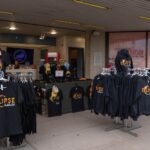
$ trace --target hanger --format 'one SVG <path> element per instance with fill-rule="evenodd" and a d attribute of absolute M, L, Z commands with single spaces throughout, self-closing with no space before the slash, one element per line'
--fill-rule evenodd
<path fill-rule="evenodd" d="M 4 81 L 7 82 L 8 80 L 4 78 L 4 73 L 1 69 L 0 71 L 0 81 Z"/>

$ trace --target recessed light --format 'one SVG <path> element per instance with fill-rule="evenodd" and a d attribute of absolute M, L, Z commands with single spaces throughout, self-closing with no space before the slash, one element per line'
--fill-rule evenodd
<path fill-rule="evenodd" d="M 13 31 L 17 29 L 15 25 L 11 25 L 9 28 L 9 30 L 12 30 Z"/>
<path fill-rule="evenodd" d="M 0 15 L 14 15 L 14 13 L 13 12 L 1 11 L 0 10 Z"/>
<path fill-rule="evenodd" d="M 78 22 L 75 22 L 67 20 L 55 20 L 55 22 L 63 23 L 67 24 L 78 25 L 82 25 Z"/>
<path fill-rule="evenodd" d="M 57 31 L 55 30 L 53 30 L 49 33 L 52 35 L 56 35 L 57 33 Z"/>
<path fill-rule="evenodd" d="M 150 17 L 143 16 L 139 16 L 139 18 L 143 20 L 150 21 Z"/>
<path fill-rule="evenodd" d="M 79 4 L 88 6 L 93 7 L 100 9 L 105 9 L 106 10 L 111 9 L 109 7 L 105 6 L 102 4 L 93 3 L 82 0 L 71 0 L 74 2 Z"/>

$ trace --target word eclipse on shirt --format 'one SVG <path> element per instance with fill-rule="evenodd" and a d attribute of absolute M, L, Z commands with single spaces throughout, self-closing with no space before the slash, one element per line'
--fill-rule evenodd
<path fill-rule="evenodd" d="M 15 97 L 9 98 L 11 97 L 8 98 L 4 95 L 0 95 L 0 108 L 9 107 L 11 107 L 15 106 L 16 102 L 16 101 Z"/>

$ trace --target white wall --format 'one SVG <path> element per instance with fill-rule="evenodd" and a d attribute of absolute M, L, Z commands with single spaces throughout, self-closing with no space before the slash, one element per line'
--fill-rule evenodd
<path fill-rule="evenodd" d="M 70 47 L 85 48 L 85 38 L 81 37 L 71 36 L 60 36 L 62 37 L 58 37 L 57 40 L 57 49 L 60 54 L 61 58 L 65 60 L 66 61 L 68 61 L 68 48 Z"/>
<path fill-rule="evenodd" d="M 101 72 L 102 68 L 105 67 L 105 33 L 101 33 L 99 34 L 101 35 L 97 36 L 92 35 L 91 37 L 90 52 L 91 50 L 90 64 L 91 62 L 90 71 L 90 77 L 92 78 Z"/>

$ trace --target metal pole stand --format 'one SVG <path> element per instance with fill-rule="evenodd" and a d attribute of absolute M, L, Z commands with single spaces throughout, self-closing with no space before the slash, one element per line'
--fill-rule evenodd
<path fill-rule="evenodd" d="M 119 117 L 116 117 L 114 121 L 114 122 L 113 126 L 106 128 L 105 131 L 109 132 L 110 131 L 117 130 L 118 129 L 135 137 L 138 137 L 138 134 L 131 131 L 133 131 L 133 130 L 141 128 L 143 126 L 138 125 L 134 122 L 133 121 L 131 118 L 127 119 L 126 119 L 122 121 L 121 120 Z"/>
<path fill-rule="evenodd" d="M 121 131 L 125 132 L 135 137 L 138 137 L 138 134 L 131 131 L 138 129 L 142 127 L 142 126 L 137 124 L 134 122 L 133 121 L 130 117 L 129 119 L 125 119 L 124 122 L 124 127 L 120 129 L 122 130 Z"/>

